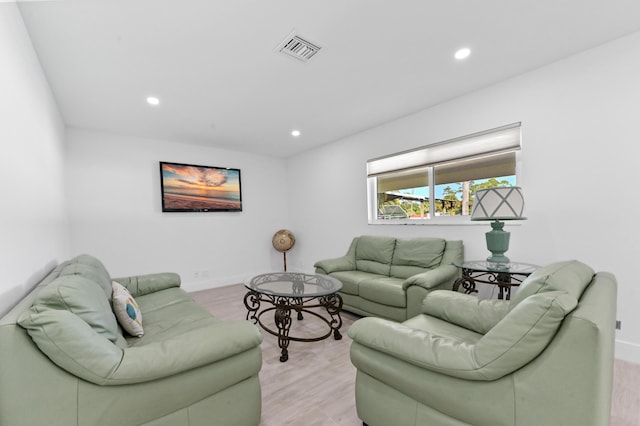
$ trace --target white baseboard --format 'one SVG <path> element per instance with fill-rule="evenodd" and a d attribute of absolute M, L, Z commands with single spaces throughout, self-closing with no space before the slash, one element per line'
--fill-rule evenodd
<path fill-rule="evenodd" d="M 223 284 L 221 283 L 217 283 L 209 281 L 200 281 L 196 282 L 183 282 L 180 287 L 187 292 L 193 292 L 215 288 L 222 287 L 234 284 L 228 282 Z"/>
<path fill-rule="evenodd" d="M 235 276 L 219 277 L 211 279 L 191 281 L 182 280 L 181 287 L 184 290 L 188 292 L 192 292 L 227 286 L 230 285 L 242 283 L 249 278 L 259 274 L 265 273 L 265 270 L 260 272 L 249 272 L 245 274 Z M 290 268 L 288 272 L 304 272 L 294 268 Z"/>
<path fill-rule="evenodd" d="M 615 358 L 635 363 L 640 364 L 640 345 L 635 343 L 617 340 L 615 342 Z"/>
<path fill-rule="evenodd" d="M 246 273 L 248 274 L 234 276 L 220 277 L 210 279 L 193 281 L 187 281 L 183 280 L 181 284 L 182 289 L 188 292 L 192 292 L 227 286 L 242 283 L 248 278 L 259 273 Z"/>

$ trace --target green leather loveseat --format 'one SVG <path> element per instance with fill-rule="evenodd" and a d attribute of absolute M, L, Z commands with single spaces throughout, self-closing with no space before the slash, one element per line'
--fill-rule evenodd
<path fill-rule="evenodd" d="M 358 416 L 370 426 L 464 425 L 487 426 L 604 426 L 609 424 L 613 370 L 616 309 L 616 282 L 613 275 L 605 272 L 596 273 L 590 268 L 576 260 L 549 265 L 535 272 L 522 284 L 512 300 L 481 300 L 474 296 L 448 291 L 433 291 L 425 297 L 422 313 L 400 324 L 377 318 L 364 318 L 355 322 L 348 331 L 353 340 L 350 355 L 356 369 L 356 403 Z"/>
<path fill-rule="evenodd" d="M 112 280 L 100 261 L 88 255 L 82 255 L 59 265 L 29 294 L 0 320 L 0 424 L 4 426 L 161 425 L 183 426 L 192 425 L 257 425 L 260 421 L 261 391 L 258 375 L 262 362 L 260 345 L 262 338 L 258 328 L 246 321 L 220 321 L 196 304 L 180 286 L 180 277 L 172 272 L 115 279 L 128 289 L 140 308 L 144 337 L 133 337 L 123 333 L 110 306 Z"/>
<path fill-rule="evenodd" d="M 456 278 L 460 277 L 460 270 L 451 264 L 463 260 L 463 241 L 451 241 L 435 238 L 400 239 L 380 236 L 361 236 L 353 239 L 346 255 L 339 258 L 323 260 L 315 263 L 316 273 L 329 275 L 341 281 L 343 285 L 340 294 L 343 300 L 343 309 L 364 316 L 374 316 L 397 321 L 403 321 L 420 313 L 422 301 L 428 292 L 438 289 L 451 289 Z"/>

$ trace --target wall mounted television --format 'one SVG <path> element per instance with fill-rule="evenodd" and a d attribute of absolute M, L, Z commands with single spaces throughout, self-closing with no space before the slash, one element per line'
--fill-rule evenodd
<path fill-rule="evenodd" d="M 162 212 L 218 212 L 222 211 L 231 212 L 242 211 L 241 178 L 239 169 L 165 162 L 160 162 Z"/>

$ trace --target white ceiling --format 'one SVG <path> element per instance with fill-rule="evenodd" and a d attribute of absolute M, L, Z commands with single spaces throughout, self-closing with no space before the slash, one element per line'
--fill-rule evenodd
<path fill-rule="evenodd" d="M 483 87 L 625 35 L 640 30 L 640 0 L 226 0 L 69 0 L 18 2 L 24 19 L 67 126 L 213 146 L 284 157 L 330 142 Z M 324 47 L 308 64 L 278 53 L 276 48 L 291 31 Z M 473 50 L 466 61 L 455 61 L 453 53 L 465 45 Z M 153 108 L 144 101 L 152 94 L 162 102 Z M 298 128 L 303 134 L 295 139 L 289 133 Z"/>

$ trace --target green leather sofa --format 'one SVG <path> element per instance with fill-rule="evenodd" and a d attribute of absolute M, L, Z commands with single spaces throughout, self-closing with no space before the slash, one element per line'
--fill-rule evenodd
<path fill-rule="evenodd" d="M 4 426 L 137 425 L 258 425 L 261 412 L 261 389 L 258 376 L 262 364 L 261 333 L 248 321 L 220 321 L 196 304 L 181 288 L 179 276 L 171 272 L 116 279 L 127 288 L 140 307 L 145 336 L 138 338 L 123 334 L 110 307 L 111 279 L 100 261 L 88 255 L 82 255 L 58 265 L 39 285 L 0 320 L 0 424 Z"/>
<path fill-rule="evenodd" d="M 340 294 L 343 300 L 343 309 L 364 316 L 374 316 L 397 321 L 403 321 L 420 313 L 422 301 L 428 292 L 438 289 L 451 289 L 456 278 L 460 277 L 460 270 L 451 264 L 463 260 L 463 241 L 450 241 L 434 238 L 398 239 L 390 237 L 374 236 L 361 236 L 353 239 L 346 255 L 339 258 L 323 260 L 315 263 L 316 273 L 329 275 L 341 281 L 343 285 Z"/>
<path fill-rule="evenodd" d="M 400 324 L 376 318 L 364 318 L 355 322 L 348 331 L 353 340 L 350 357 L 357 370 L 356 385 L 356 401 L 358 416 L 369 425 L 413 425 L 538 426 L 542 425 L 575 426 L 604 426 L 609 424 L 613 370 L 614 333 L 616 314 L 616 281 L 612 274 L 604 272 L 596 273 L 590 268 L 576 260 L 549 265 L 535 272 L 523 283 L 512 300 L 481 300 L 474 296 L 448 291 L 433 291 L 426 296 L 421 314 Z"/>

